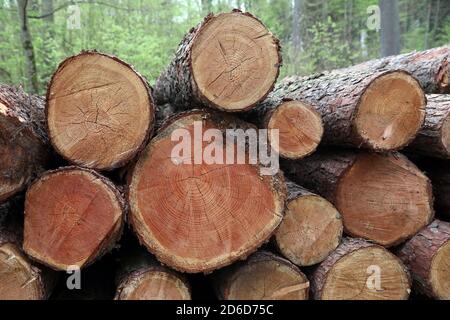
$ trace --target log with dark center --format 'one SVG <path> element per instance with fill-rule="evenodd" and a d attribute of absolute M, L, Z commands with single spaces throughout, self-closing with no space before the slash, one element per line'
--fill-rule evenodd
<path fill-rule="evenodd" d="M 431 184 L 428 178 L 412 163 L 404 156 L 398 153 L 382 154 L 347 151 L 334 151 L 330 150 L 317 153 L 299 161 L 287 161 L 283 164 L 285 173 L 294 181 L 323 196 L 334 204 L 342 216 L 345 230 L 347 234 L 354 236 L 368 239 L 387 247 L 397 245 L 416 234 L 419 230 L 432 221 L 434 213 L 432 206 L 433 201 Z"/>
<path fill-rule="evenodd" d="M 44 100 L 38 96 L 28 95 L 24 92 L 22 88 L 0 85 L 0 202 L 4 201 L 25 188 L 32 180 L 36 175 L 43 171 L 49 159 L 49 154 L 48 141 L 45 129 Z"/>
<path fill-rule="evenodd" d="M 25 252 L 41 263 L 57 270 L 66 270 L 71 266 L 85 267 L 113 248 L 121 235 L 126 207 L 123 199 L 117 188 L 106 178 L 91 170 L 73 167 L 66 167 L 47 173 L 33 183 L 27 191 L 25 205 L 24 248 Z"/>
<path fill-rule="evenodd" d="M 39 300 L 48 298 L 55 283 L 55 275 L 44 267 L 39 267 L 31 263 L 29 259 L 22 250 L 22 236 L 21 223 L 18 219 L 19 212 L 14 211 L 20 210 L 14 199 L 0 205 L 0 300 Z"/>
<path fill-rule="evenodd" d="M 65 158 L 71 162 L 82 166 L 100 170 L 111 170 L 122 166 L 129 162 L 144 147 L 148 137 L 152 131 L 154 123 L 154 107 L 150 89 L 146 80 L 129 65 L 117 58 L 96 52 L 88 51 L 67 59 L 61 63 L 53 76 L 47 91 L 47 105 L 46 109 L 49 137 L 55 149 Z"/>
<path fill-rule="evenodd" d="M 300 101 L 290 100 L 284 100 L 278 97 L 274 94 L 271 94 L 268 99 L 252 110 L 245 115 L 245 119 L 263 129 L 268 129 L 270 144 L 282 157 L 290 159 L 297 159 L 302 158 L 314 152 L 322 139 L 323 133 L 323 126 L 321 116 L 309 105 Z M 273 130 L 278 130 L 278 140 L 272 138 Z"/>
<path fill-rule="evenodd" d="M 309 282 L 305 275 L 293 264 L 287 260 L 266 251 L 262 251 L 256 253 L 243 262 L 222 270 L 212 276 L 219 299 L 224 300 L 307 300 L 309 295 Z"/>
<path fill-rule="evenodd" d="M 277 40 L 258 19 L 250 14 L 234 10 L 233 12 L 207 16 L 204 21 L 190 31 L 183 39 L 170 65 L 161 75 L 157 81 L 155 88 L 155 96 L 158 104 L 163 104 L 169 102 L 183 109 L 189 109 L 193 107 L 208 106 L 227 111 L 233 111 L 248 110 L 264 99 L 271 90 L 278 76 L 281 63 L 280 48 Z"/>
<path fill-rule="evenodd" d="M 410 151 L 422 154 L 423 155 L 437 157 L 445 159 L 450 159 L 450 96 L 444 94 L 442 95 L 427 95 L 427 101 L 425 122 L 414 141 L 410 145 Z"/>
<path fill-rule="evenodd" d="M 360 70 L 356 68 L 350 68 L 343 71 L 339 70 L 308 77 L 302 77 L 294 76 L 285 78 L 275 89 L 274 94 L 280 97 L 299 100 L 308 103 L 316 109 L 322 117 L 324 128 L 323 144 L 356 147 L 362 147 L 379 151 L 385 151 L 401 149 L 412 141 L 422 126 L 425 116 L 426 99 L 420 84 L 410 75 L 403 71 L 392 71 Z"/>
<path fill-rule="evenodd" d="M 152 140 L 137 162 L 130 177 L 128 194 L 131 211 L 130 220 L 133 227 L 140 240 L 161 262 L 181 271 L 192 272 L 209 272 L 227 265 L 252 253 L 270 237 L 282 219 L 285 197 L 285 184 L 281 173 L 270 175 L 262 175 L 260 164 L 251 164 L 246 160 L 242 165 L 235 161 L 237 141 L 222 143 L 221 138 L 226 129 L 245 128 L 249 125 L 228 115 L 202 111 L 191 111 L 177 116 L 169 121 Z M 215 129 L 219 136 L 206 143 L 197 136 L 199 128 L 202 133 L 209 129 Z M 225 155 L 231 153 L 234 159 L 230 163 L 221 159 L 197 158 L 207 154 Z M 180 156 L 178 152 L 173 153 L 180 143 L 187 144 L 187 149 Z M 249 158 L 247 150 L 244 155 L 245 160 Z"/>
<path fill-rule="evenodd" d="M 310 277 L 311 289 L 314 299 L 319 300 L 407 300 L 411 290 L 410 278 L 407 269 L 397 257 L 387 250 L 382 247 L 366 241 L 359 239 L 346 238 L 339 247 L 324 260 L 313 272 Z"/>
<path fill-rule="evenodd" d="M 364 62 L 351 68 L 371 70 L 405 70 L 412 74 L 419 81 L 425 92 L 429 94 L 446 93 L 450 93 L 450 84 L 449 80 L 450 74 L 450 45 L 419 52 L 413 52 L 396 56 L 392 56 L 370 61 Z"/>
<path fill-rule="evenodd" d="M 115 298 L 117 300 L 191 300 L 190 286 L 184 277 L 178 273 L 168 268 L 163 266 L 146 252 L 134 250 L 121 257 L 117 275 L 118 285 Z"/>
<path fill-rule="evenodd" d="M 275 243 L 280 253 L 298 266 L 310 266 L 318 263 L 324 260 L 339 244 L 341 240 L 343 229 L 342 219 L 339 213 L 333 205 L 325 199 L 301 187 L 288 180 L 287 185 L 288 193 L 285 216 L 280 226 L 277 230 L 274 237 Z"/>
<path fill-rule="evenodd" d="M 399 251 L 398 255 L 411 272 L 415 285 L 419 292 L 427 295 L 432 298 L 446 300 L 450 300 L 450 223 L 436 220 L 423 229 L 403 246 Z"/>

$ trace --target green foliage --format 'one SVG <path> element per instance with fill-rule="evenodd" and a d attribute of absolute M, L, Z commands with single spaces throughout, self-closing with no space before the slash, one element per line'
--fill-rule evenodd
<path fill-rule="evenodd" d="M 47 83 L 60 61 L 85 49 L 95 49 L 116 55 L 132 64 L 153 83 L 161 71 L 166 67 L 184 34 L 201 20 L 206 9 L 201 6 L 209 3 L 214 12 L 228 11 L 235 7 L 250 11 L 262 20 L 281 40 L 284 64 L 281 76 L 289 74 L 308 74 L 349 65 L 379 56 L 379 32 L 367 29 L 367 6 L 377 4 L 378 0 L 302 0 L 300 26 L 293 26 L 293 0 L 125 0 L 98 1 L 94 0 L 77 1 L 81 14 L 81 28 L 72 30 L 67 28 L 68 8 L 63 5 L 72 2 L 68 0 L 53 0 L 54 9 L 64 7 L 55 12 L 53 22 L 46 19 L 29 19 L 30 30 L 32 35 L 41 93 L 45 91 Z M 399 0 L 402 51 L 420 50 L 450 43 L 450 5 L 445 1 L 438 2 L 431 0 Z M 24 57 L 21 45 L 16 0 L 0 0 L 0 83 L 25 84 Z M 40 16 L 43 0 L 29 0 L 28 15 Z M 301 49 L 294 49 L 292 42 L 293 27 L 299 27 L 302 41 Z M 361 42 L 362 32 L 367 36 Z"/>

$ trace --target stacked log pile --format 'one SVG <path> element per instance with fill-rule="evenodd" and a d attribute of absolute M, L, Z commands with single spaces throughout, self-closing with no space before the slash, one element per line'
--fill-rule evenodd
<path fill-rule="evenodd" d="M 251 14 L 235 10 L 229 13 L 211 14 L 185 36 L 168 68 L 160 74 L 153 91 L 146 79 L 129 64 L 116 57 L 94 51 L 84 51 L 63 61 L 53 75 L 45 98 L 27 95 L 22 89 L 0 84 L 0 299 L 38 299 L 72 297 L 90 299 L 107 296 L 119 300 L 184 300 L 207 296 L 206 287 L 223 300 L 390 299 L 402 300 L 422 295 L 435 299 L 450 299 L 450 225 L 447 221 L 450 216 L 450 103 L 448 77 L 450 46 L 382 59 L 306 77 L 290 76 L 276 83 L 282 62 L 279 42 L 263 23 Z M 101 272 L 102 267 L 116 276 L 94 283 L 74 296 L 63 292 L 68 270 L 81 270 L 79 275 Z M 244 140 L 229 135 L 230 130 L 244 134 Z M 102 290 L 102 282 L 112 282 Z"/>

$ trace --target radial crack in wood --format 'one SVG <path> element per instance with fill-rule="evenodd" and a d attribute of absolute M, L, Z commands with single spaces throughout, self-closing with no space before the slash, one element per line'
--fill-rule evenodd
<path fill-rule="evenodd" d="M 153 128 L 154 122 L 154 107 L 150 88 L 145 79 L 126 63 L 114 57 L 91 51 L 87 51 L 67 59 L 62 62 L 53 76 L 47 92 L 47 123 L 51 142 L 57 151 L 65 158 L 73 163 L 86 167 L 102 170 L 111 170 L 119 167 L 130 161 L 144 146 Z"/>

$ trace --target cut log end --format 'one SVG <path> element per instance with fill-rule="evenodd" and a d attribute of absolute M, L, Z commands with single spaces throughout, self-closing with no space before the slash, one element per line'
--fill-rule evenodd
<path fill-rule="evenodd" d="M 192 48 L 192 74 L 201 95 L 207 104 L 226 111 L 238 111 L 248 109 L 265 98 L 272 87 L 278 76 L 281 61 L 278 42 L 260 21 L 250 15 L 238 12 L 224 13 L 212 17 L 201 28 L 194 41 Z M 216 58 L 211 61 L 211 56 Z"/>
<path fill-rule="evenodd" d="M 450 299 L 450 269 L 449 265 L 450 257 L 450 240 L 440 247 L 431 262 L 430 279 L 431 286 L 434 290 L 435 296 L 444 299 Z"/>
<path fill-rule="evenodd" d="M 78 165 L 101 170 L 111 170 L 126 164 L 138 152 L 145 142 L 153 126 L 154 118 L 154 109 L 147 82 L 129 66 L 117 59 L 101 54 L 93 52 L 84 52 L 76 56 L 66 59 L 59 67 L 52 79 L 47 94 L 47 120 L 50 139 L 56 150 L 65 158 Z"/>
<path fill-rule="evenodd" d="M 396 150 L 402 148 L 412 141 L 420 129 L 425 119 L 425 115 L 426 97 L 420 85 L 413 77 L 406 73 L 401 71 L 396 71 L 382 75 L 374 80 L 365 90 L 360 100 L 355 121 L 356 130 L 361 139 L 373 149 L 378 150 Z"/>
<path fill-rule="evenodd" d="M 6 243 L 0 246 L 0 300 L 40 300 L 45 298 L 42 290 L 42 286 L 39 282 L 39 278 L 33 268 L 26 256 L 12 243 Z"/>
<path fill-rule="evenodd" d="M 342 256 L 331 268 L 327 273 L 325 281 L 319 298 L 325 300 L 404 300 L 408 299 L 410 292 L 410 281 L 407 273 L 403 265 L 396 257 L 386 250 L 377 246 L 370 246 L 364 248 L 358 249 Z"/>
<path fill-rule="evenodd" d="M 344 224 L 347 233 L 353 236 L 369 239 L 385 246 L 391 246 L 396 245 L 411 237 L 432 220 L 434 213 L 432 206 L 432 188 L 429 179 L 405 157 L 399 154 L 389 155 L 384 155 L 363 153 L 359 155 L 351 167 L 344 174 L 339 183 L 336 194 L 336 207 L 343 216 Z"/>
<path fill-rule="evenodd" d="M 281 176 L 261 176 L 258 166 L 247 164 L 194 164 L 194 153 L 182 156 L 190 158 L 190 165 L 177 155 L 173 156 L 172 151 L 180 143 L 171 139 L 174 130 L 185 130 L 194 138 L 195 123 L 202 123 L 203 130 L 229 128 L 226 116 L 202 112 L 191 112 L 170 123 L 153 139 L 138 161 L 133 172 L 129 188 L 129 201 L 131 209 L 131 221 L 139 238 L 160 261 L 180 271 L 193 272 L 208 272 L 224 266 L 255 251 L 263 242 L 267 240 L 281 221 L 284 204 L 283 181 Z M 223 146 L 218 143 L 217 148 L 223 148 L 223 155 L 231 145 Z M 191 141 L 186 147 L 191 150 Z M 207 148 L 204 143 L 202 153 Z"/>
<path fill-rule="evenodd" d="M 288 261 L 272 254 L 264 252 L 259 252 L 254 255 L 243 265 L 231 271 L 224 270 L 225 274 L 221 278 L 219 277 L 217 286 L 219 291 L 220 298 L 224 300 L 307 300 L 309 295 L 309 282 L 305 275 L 294 265 Z"/>
<path fill-rule="evenodd" d="M 57 270 L 66 270 L 71 266 L 84 267 L 112 248 L 121 233 L 124 213 L 123 201 L 119 193 L 110 182 L 95 172 L 86 169 L 70 168 L 64 168 L 46 174 L 34 183 L 27 192 L 25 206 L 24 250 L 36 260 Z"/>
<path fill-rule="evenodd" d="M 120 300 L 190 300 L 191 298 L 190 289 L 183 280 L 169 272 L 150 270 L 134 275 L 123 282 L 120 286 L 115 299 Z"/>
<path fill-rule="evenodd" d="M 313 194 L 298 197 L 288 202 L 285 217 L 282 222 L 275 235 L 275 242 L 281 254 L 297 265 L 302 266 L 310 266 L 318 263 L 322 261 L 338 246 L 342 236 L 343 226 L 340 214 L 333 205 L 323 198 Z"/>
<path fill-rule="evenodd" d="M 267 127 L 269 130 L 274 129 L 279 129 L 279 144 L 273 143 L 271 138 L 271 144 L 282 157 L 290 159 L 298 159 L 306 156 L 314 152 L 322 139 L 323 131 L 323 126 L 321 116 L 313 109 L 307 105 L 299 101 L 286 101 L 276 108 L 276 109 L 271 115 Z"/>

